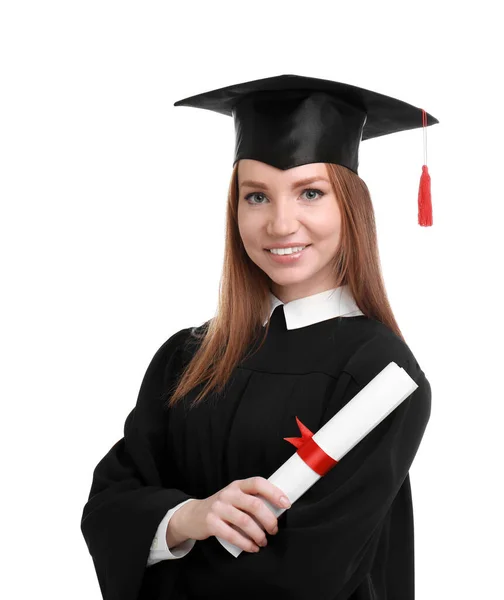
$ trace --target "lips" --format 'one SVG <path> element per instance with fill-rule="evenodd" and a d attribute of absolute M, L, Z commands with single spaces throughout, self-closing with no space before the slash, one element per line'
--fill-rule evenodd
<path fill-rule="evenodd" d="M 298 244 L 294 245 L 285 247 L 277 247 L 265 248 L 265 250 L 269 252 L 269 251 L 273 249 L 278 250 L 284 250 L 292 248 L 303 247 L 303 249 L 304 249 L 312 245 L 313 244 Z"/>
<path fill-rule="evenodd" d="M 278 264 L 288 265 L 295 264 L 302 259 L 302 258 L 309 250 L 311 243 L 304 248 L 300 251 L 294 253 L 284 254 L 276 254 L 271 252 L 267 249 L 263 249 L 268 255 L 269 259 L 273 261 Z"/>

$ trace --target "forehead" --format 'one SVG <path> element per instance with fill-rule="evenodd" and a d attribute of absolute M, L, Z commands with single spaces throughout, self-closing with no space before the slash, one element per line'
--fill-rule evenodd
<path fill-rule="evenodd" d="M 284 183 L 288 185 L 300 179 L 315 176 L 327 177 L 327 171 L 325 163 L 311 163 L 294 167 L 289 169 L 283 170 L 263 162 L 251 159 L 241 159 L 238 163 L 238 177 L 240 182 L 246 179 L 251 179 L 263 182 L 274 182 L 279 184 Z"/>

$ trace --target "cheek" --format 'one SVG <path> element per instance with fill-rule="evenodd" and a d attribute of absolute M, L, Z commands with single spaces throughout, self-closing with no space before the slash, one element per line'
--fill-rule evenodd
<path fill-rule="evenodd" d="M 325 211 L 322 213 L 318 214 L 308 221 L 306 221 L 306 227 L 312 232 L 316 239 L 322 242 L 324 241 L 331 242 L 336 240 L 339 238 L 341 227 L 341 222 L 339 210 L 335 210 L 333 209 Z"/>
<path fill-rule="evenodd" d="M 246 231 L 246 221 L 243 217 L 243 213 L 240 209 L 240 205 L 238 205 L 237 214 L 237 224 L 238 230 L 242 239 L 245 237 Z"/>
<path fill-rule="evenodd" d="M 257 240 L 257 235 L 258 231 L 262 226 L 262 224 L 256 216 L 245 211 L 241 211 L 238 209 L 237 215 L 238 225 L 238 229 L 243 242 L 244 246 L 253 245 Z"/>
<path fill-rule="evenodd" d="M 249 234 L 249 224 L 246 219 L 244 219 L 242 213 L 241 215 L 239 210 L 237 216 L 239 234 L 246 246 Z"/>

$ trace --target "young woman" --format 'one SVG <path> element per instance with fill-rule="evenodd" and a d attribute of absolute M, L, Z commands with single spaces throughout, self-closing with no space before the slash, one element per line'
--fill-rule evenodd
<path fill-rule="evenodd" d="M 218 309 L 214 317 L 200 326 L 178 330 L 157 350 L 145 373 L 136 405 L 126 418 L 123 436 L 95 467 L 89 496 L 80 522 L 105 600 L 226 598 L 256 599 L 258 594 L 270 594 L 278 600 L 414 599 L 414 561 L 413 516 L 409 472 L 430 416 L 431 392 L 428 380 L 402 336 L 391 310 L 381 275 L 373 208 L 367 187 L 357 174 L 357 150 L 361 139 L 423 125 L 438 122 L 422 110 L 370 91 L 324 80 L 286 75 L 219 89 L 175 103 L 212 109 L 234 117 L 237 136 L 235 159 L 228 196 L 225 253 Z M 296 417 L 313 433 L 318 430 L 392 361 L 406 370 L 419 387 L 277 519 L 257 494 L 283 509 L 283 491 L 267 480 L 295 451 L 292 440 L 299 432 Z M 215 537 L 229 541 L 245 551 L 235 559 Z"/>

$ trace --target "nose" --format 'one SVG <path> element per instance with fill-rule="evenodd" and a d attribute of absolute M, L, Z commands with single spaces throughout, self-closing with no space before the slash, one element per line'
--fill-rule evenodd
<path fill-rule="evenodd" d="M 297 207 L 295 203 L 286 201 L 287 202 L 279 202 L 272 206 L 268 219 L 267 232 L 273 237 L 286 237 L 297 230 L 299 226 L 297 211 Z"/>

